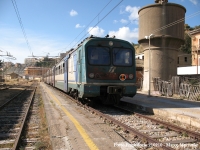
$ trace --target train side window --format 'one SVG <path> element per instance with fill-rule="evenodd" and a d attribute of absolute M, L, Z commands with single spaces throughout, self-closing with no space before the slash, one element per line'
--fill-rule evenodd
<path fill-rule="evenodd" d="M 71 58 L 71 73 L 73 73 L 73 60 L 75 59 Z"/>
<path fill-rule="evenodd" d="M 80 64 L 81 60 L 81 50 L 79 50 L 79 57 L 78 61 Z"/>
<path fill-rule="evenodd" d="M 63 74 L 65 71 L 65 64 L 63 62 Z"/>
<path fill-rule="evenodd" d="M 72 57 L 71 57 L 68 62 L 69 62 L 68 65 L 69 74 L 70 73 L 72 73 Z"/>
<path fill-rule="evenodd" d="M 73 65 L 74 63 L 73 68 L 74 73 L 76 71 L 77 63 L 77 55 L 76 54 L 72 57 L 74 58 Z"/>

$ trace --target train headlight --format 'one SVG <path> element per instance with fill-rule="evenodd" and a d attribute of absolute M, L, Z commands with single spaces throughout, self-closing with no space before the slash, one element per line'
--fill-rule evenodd
<path fill-rule="evenodd" d="M 119 78 L 121 81 L 125 81 L 126 79 L 126 75 L 125 74 L 121 74 L 119 77 Z"/>
<path fill-rule="evenodd" d="M 92 78 L 94 78 L 94 73 L 89 73 L 89 77 Z"/>
<path fill-rule="evenodd" d="M 111 41 L 109 41 L 109 46 L 113 46 L 113 42 Z"/>
<path fill-rule="evenodd" d="M 133 79 L 133 74 L 129 74 L 129 79 Z"/>

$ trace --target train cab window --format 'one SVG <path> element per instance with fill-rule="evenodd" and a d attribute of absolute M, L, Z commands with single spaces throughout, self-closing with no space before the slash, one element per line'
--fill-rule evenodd
<path fill-rule="evenodd" d="M 110 49 L 106 47 L 97 47 L 91 46 L 89 47 L 88 48 L 88 52 L 87 57 L 88 55 L 88 60 L 89 64 L 94 65 L 109 65 L 110 63 Z"/>
<path fill-rule="evenodd" d="M 119 66 L 132 66 L 133 61 L 132 57 L 133 58 L 132 50 L 131 49 L 119 48 L 113 48 L 113 64 Z"/>

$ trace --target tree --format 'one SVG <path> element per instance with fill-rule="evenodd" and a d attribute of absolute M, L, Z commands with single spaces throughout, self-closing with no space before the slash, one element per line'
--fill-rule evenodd
<path fill-rule="evenodd" d="M 191 38 L 187 33 L 186 31 L 185 34 L 185 38 L 184 36 L 185 42 L 185 44 L 183 45 L 181 45 L 180 50 L 187 53 L 191 53 Z"/>
<path fill-rule="evenodd" d="M 189 33 L 192 29 L 193 30 L 195 29 L 191 27 L 187 24 L 184 25 L 185 29 L 184 28 L 185 32 L 184 38 L 185 40 L 184 45 L 181 45 L 180 50 L 187 53 L 191 53 L 191 38 L 188 34 L 188 31 Z"/>

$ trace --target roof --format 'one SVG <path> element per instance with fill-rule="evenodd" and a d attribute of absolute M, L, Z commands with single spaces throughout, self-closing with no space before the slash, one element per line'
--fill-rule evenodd
<path fill-rule="evenodd" d="M 188 33 L 191 35 L 192 35 L 200 33 L 200 28 L 193 30 Z"/>
<path fill-rule="evenodd" d="M 14 74 L 19 75 L 17 74 L 13 72 L 13 73 L 6 74 L 6 75 L 10 75 Z"/>

